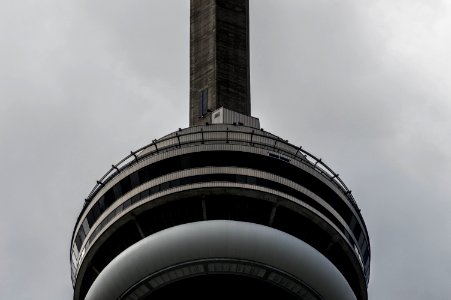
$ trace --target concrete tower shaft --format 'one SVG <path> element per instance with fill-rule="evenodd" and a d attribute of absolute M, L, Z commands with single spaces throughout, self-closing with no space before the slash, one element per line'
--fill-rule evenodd
<path fill-rule="evenodd" d="M 249 48 L 249 0 L 191 0 L 190 47 L 190 126 L 199 125 L 204 125 L 211 120 L 211 112 L 221 107 L 246 115 L 250 115 L 250 93 Z"/>

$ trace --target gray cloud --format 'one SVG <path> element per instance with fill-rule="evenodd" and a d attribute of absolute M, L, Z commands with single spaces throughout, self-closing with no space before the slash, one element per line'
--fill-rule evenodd
<path fill-rule="evenodd" d="M 264 13 L 255 13 L 254 21 L 264 24 L 266 31 L 253 37 L 254 65 L 254 107 L 260 104 L 263 124 L 267 123 L 278 132 L 313 150 L 339 172 L 357 196 L 369 229 L 373 250 L 372 276 L 370 284 L 370 299 L 444 299 L 446 282 L 451 270 L 451 262 L 447 258 L 451 245 L 446 238 L 450 233 L 449 213 L 451 206 L 448 202 L 450 189 L 447 182 L 451 171 L 448 136 L 451 131 L 449 95 L 449 77 L 444 72 L 443 65 L 448 66 L 450 61 L 446 53 L 451 47 L 446 17 L 450 12 L 443 2 L 424 3 L 418 0 L 412 9 L 411 2 L 381 2 L 368 6 L 349 1 L 340 2 L 328 1 L 319 3 L 287 1 L 283 6 L 267 0 L 264 4 L 284 16 L 277 19 L 277 27 L 270 27 L 271 21 Z"/>
<path fill-rule="evenodd" d="M 264 128 L 307 148 L 322 158 L 339 173 L 356 196 L 369 229 L 373 253 L 370 299 L 445 299 L 451 270 L 450 249 L 451 223 L 449 219 L 451 189 L 448 182 L 451 174 L 451 116 L 449 68 L 451 64 L 450 5 L 444 1 L 382 1 L 365 3 L 353 1 L 285 1 L 253 0 L 251 4 L 251 51 L 253 115 L 259 117 Z M 83 201 L 96 181 L 111 165 L 129 152 L 188 123 L 189 35 L 189 3 L 185 1 L 62 1 L 44 0 L 0 3 L 0 153 L 3 159 L 0 175 L 2 194 L 0 218 L 0 299 L 72 299 L 69 269 L 69 244 L 73 226 Z"/>

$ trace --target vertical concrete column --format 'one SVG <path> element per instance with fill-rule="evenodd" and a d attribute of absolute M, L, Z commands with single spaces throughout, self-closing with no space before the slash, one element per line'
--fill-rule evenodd
<path fill-rule="evenodd" d="M 250 95 L 249 30 L 249 0 L 191 0 L 190 41 L 190 126 L 205 124 L 211 117 L 211 111 L 223 107 L 250 116 Z"/>

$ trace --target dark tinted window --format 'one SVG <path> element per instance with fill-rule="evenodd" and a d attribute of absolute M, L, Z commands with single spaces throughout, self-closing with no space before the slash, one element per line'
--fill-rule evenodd
<path fill-rule="evenodd" d="M 96 220 L 99 218 L 99 217 L 101 213 L 99 207 L 99 202 L 97 202 L 93 207 L 92 209 L 95 221 Z"/>
<path fill-rule="evenodd" d="M 140 195 L 141 199 L 145 198 L 149 196 L 149 190 L 146 190 L 140 193 Z"/>
<path fill-rule="evenodd" d="M 172 186 L 170 187 L 175 187 L 180 186 L 180 179 L 176 179 L 176 180 L 171 181 L 170 185 Z"/>
<path fill-rule="evenodd" d="M 122 191 L 120 183 L 116 184 L 113 188 L 114 196 L 115 200 L 121 197 L 123 193 L 122 192 Z"/>
<path fill-rule="evenodd" d="M 91 209 L 91 211 L 87 214 L 87 218 L 89 226 L 92 227 L 93 223 L 94 225 L 95 220 L 93 212 L 93 209 Z"/>
<path fill-rule="evenodd" d="M 247 183 L 247 181 L 246 176 L 242 175 L 236 175 L 236 182 L 239 183 Z"/>
<path fill-rule="evenodd" d="M 78 234 L 75 240 L 76 245 L 77 249 L 77 250 L 81 250 L 80 249 L 82 242 L 80 234 L 79 236 Z"/>
<path fill-rule="evenodd" d="M 130 175 L 131 187 L 131 189 L 136 187 L 140 185 L 140 182 L 138 172 L 135 172 Z"/>
<path fill-rule="evenodd" d="M 103 209 L 106 209 L 116 200 L 115 197 L 114 193 L 112 189 L 109 189 L 104 195 L 104 204 L 105 208 Z"/>
<path fill-rule="evenodd" d="M 126 177 L 120 181 L 121 191 L 122 189 L 122 194 L 124 194 L 130 191 L 132 187 L 131 184 L 131 176 L 128 176 Z"/>
<path fill-rule="evenodd" d="M 97 202 L 99 205 L 99 209 L 102 214 L 105 209 L 104 198 L 104 196 L 103 196 L 101 197 L 100 197 L 98 202 Z"/>
<path fill-rule="evenodd" d="M 150 180 L 150 178 L 148 172 L 148 167 L 144 167 L 146 168 L 143 168 L 138 171 L 139 179 L 141 183 L 148 182 L 146 181 Z"/>
<path fill-rule="evenodd" d="M 207 114 L 208 108 L 208 90 L 204 89 L 206 90 L 202 90 L 199 95 L 199 117 L 201 117 Z"/>
<path fill-rule="evenodd" d="M 134 196 L 131 198 L 131 204 L 133 204 L 139 201 L 140 199 L 140 194 L 138 194 Z"/>
<path fill-rule="evenodd" d="M 162 183 L 160 189 L 161 187 L 162 192 L 163 191 L 170 188 L 170 183 L 168 182 L 164 182 L 166 183 Z"/>
<path fill-rule="evenodd" d="M 150 189 L 150 194 L 154 194 L 160 191 L 160 189 L 159 185 L 157 185 L 153 187 Z"/>

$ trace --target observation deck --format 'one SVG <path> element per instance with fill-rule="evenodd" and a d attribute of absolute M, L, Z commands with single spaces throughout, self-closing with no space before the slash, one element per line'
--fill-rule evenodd
<path fill-rule="evenodd" d="M 370 246 L 368 233 L 359 209 L 350 191 L 338 175 L 321 160 L 304 149 L 261 129 L 233 124 L 211 124 L 181 129 L 132 152 L 109 170 L 97 183 L 87 198 L 74 229 L 70 254 L 72 279 L 75 291 L 73 299 L 98 299 L 95 294 L 101 285 L 116 279 L 107 277 L 120 272 L 133 272 L 126 268 L 140 269 L 135 260 L 143 262 L 147 259 L 140 251 L 145 250 L 164 260 L 161 250 L 153 249 L 154 245 L 182 236 L 179 247 L 186 249 L 183 255 L 175 250 L 168 250 L 172 257 L 188 256 L 182 261 L 172 261 L 140 271 L 121 288 L 111 289 L 111 296 L 120 299 L 145 299 L 149 295 L 166 297 L 171 294 L 164 286 L 196 282 L 206 285 L 205 273 L 223 276 L 221 280 L 233 280 L 230 274 L 240 275 L 253 282 L 264 281 L 295 299 L 334 299 L 324 295 L 324 287 L 298 269 L 293 269 L 284 263 L 283 257 L 275 258 L 273 252 L 290 256 L 296 261 L 296 253 L 311 253 L 299 258 L 298 263 L 308 265 L 304 257 L 325 257 L 319 265 L 329 265 L 334 278 L 343 278 L 356 299 L 367 299 L 367 287 L 370 271 Z M 250 237 L 260 237 L 258 246 L 264 248 L 258 255 L 249 249 L 257 246 Z M 196 245 L 194 232 L 201 233 L 207 239 Z M 226 245 L 214 236 L 227 236 L 231 243 Z M 230 247 L 230 252 L 225 253 L 218 249 Z M 102 272 L 106 267 L 116 271 Z M 310 272 L 318 272 L 313 265 Z"/>

